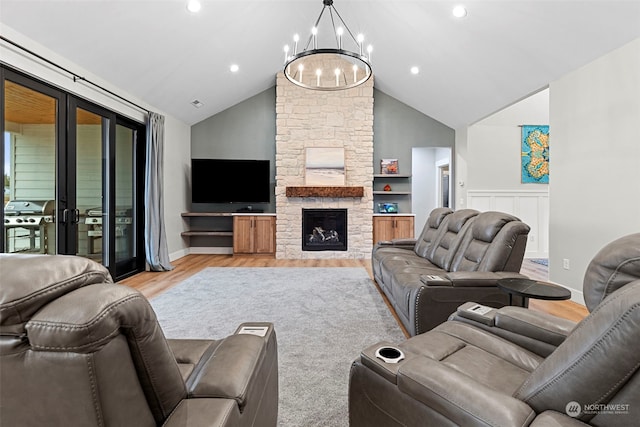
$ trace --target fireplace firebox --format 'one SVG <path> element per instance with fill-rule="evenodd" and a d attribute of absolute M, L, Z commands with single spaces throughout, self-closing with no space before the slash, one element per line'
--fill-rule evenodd
<path fill-rule="evenodd" d="M 347 251 L 347 209 L 302 209 L 302 251 Z"/>

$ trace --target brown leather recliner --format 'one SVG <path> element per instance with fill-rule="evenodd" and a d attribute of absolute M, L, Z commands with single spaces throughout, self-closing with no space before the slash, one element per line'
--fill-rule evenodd
<path fill-rule="evenodd" d="M 166 340 L 148 301 L 136 290 L 114 283 L 105 267 L 84 258 L 72 256 L 1 254 L 0 262 L 0 423 L 3 427 L 18 426 L 171 426 L 276 426 L 278 411 L 278 369 L 276 336 L 272 323 L 241 324 L 235 334 L 220 340 Z M 243 333 L 242 326 L 264 327 L 264 336 Z"/>
<path fill-rule="evenodd" d="M 640 413 L 640 233 L 620 238 L 607 245 L 594 257 L 584 276 L 584 297 L 591 314 L 578 324 L 520 307 L 505 307 L 491 310 L 483 316 L 469 316 L 464 304 L 450 320 L 429 331 L 397 345 L 382 342 L 365 349 L 352 366 L 349 391 L 350 426 L 514 426 L 593 426 L 626 427 L 638 424 Z"/>
<path fill-rule="evenodd" d="M 497 280 L 509 277 L 525 277 L 519 274 L 524 255 L 530 227 L 513 215 L 493 211 L 481 212 L 471 209 L 452 211 L 447 208 L 437 208 L 432 211 L 419 238 L 415 240 L 405 239 L 378 243 L 372 251 L 372 268 L 376 281 L 386 296 L 409 335 L 414 336 L 429 330 L 447 320 L 448 316 L 461 304 L 469 300 L 493 307 L 499 307 L 509 304 L 509 296 L 497 287 Z M 526 301 L 516 296 L 512 301 L 514 305 L 524 305 Z"/>

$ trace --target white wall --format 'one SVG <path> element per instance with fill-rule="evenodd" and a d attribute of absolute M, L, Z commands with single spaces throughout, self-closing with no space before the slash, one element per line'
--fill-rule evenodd
<path fill-rule="evenodd" d="M 166 229 L 169 253 L 173 259 L 185 254 L 186 245 L 180 235 L 185 228 L 179 213 L 187 210 L 187 186 L 184 169 L 190 162 L 190 126 L 160 111 L 94 75 L 3 24 L 2 29 L 3 36 L 101 86 L 152 111 L 165 115 L 165 158 L 164 193 Z M 145 113 L 82 82 L 74 82 L 70 75 L 36 59 L 17 48 L 2 42 L 0 46 L 0 57 L 4 63 L 27 74 L 117 112 L 140 122 L 145 122 Z"/>
<path fill-rule="evenodd" d="M 461 174 L 457 174 L 458 198 L 457 209 L 467 207 L 482 211 L 495 210 L 512 214 L 518 217 L 531 227 L 525 256 L 532 258 L 543 258 L 548 256 L 548 198 L 549 184 L 522 184 L 521 179 L 521 125 L 549 125 L 549 90 L 543 90 L 490 116 L 467 128 L 465 150 L 456 149 L 466 157 L 466 179 Z M 551 135 L 550 149 L 552 154 L 549 161 L 553 162 L 553 149 L 554 139 Z M 550 173 L 550 182 L 554 179 Z M 464 182 L 464 186 L 460 186 L 460 181 Z"/>
<path fill-rule="evenodd" d="M 598 250 L 607 243 L 623 235 L 640 231 L 640 38 L 551 83 L 550 90 L 551 163 L 550 168 L 550 280 L 569 286 L 574 290 L 574 299 L 582 302 L 582 280 L 587 265 Z M 563 269 L 563 259 L 569 259 L 570 270 Z"/>

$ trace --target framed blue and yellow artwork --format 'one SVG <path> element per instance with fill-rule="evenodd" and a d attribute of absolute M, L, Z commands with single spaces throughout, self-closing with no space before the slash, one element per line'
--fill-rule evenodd
<path fill-rule="evenodd" d="M 549 183 L 549 125 L 522 125 L 521 150 L 521 169 L 522 183 Z"/>

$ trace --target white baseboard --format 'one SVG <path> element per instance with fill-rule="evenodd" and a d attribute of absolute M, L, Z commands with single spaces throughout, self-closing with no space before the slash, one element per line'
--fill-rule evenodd
<path fill-rule="evenodd" d="M 170 253 L 169 256 L 170 261 L 174 261 L 185 256 L 189 254 L 189 248 L 186 248 Z"/>

